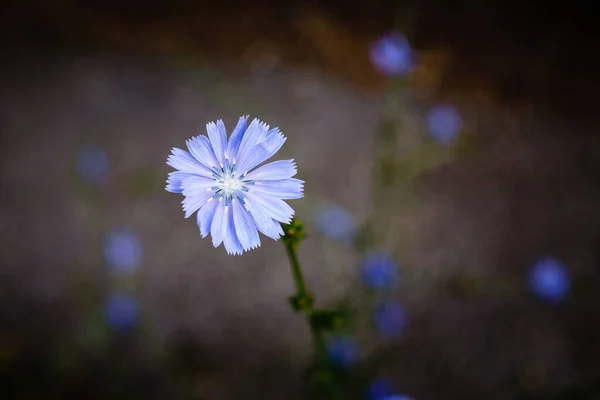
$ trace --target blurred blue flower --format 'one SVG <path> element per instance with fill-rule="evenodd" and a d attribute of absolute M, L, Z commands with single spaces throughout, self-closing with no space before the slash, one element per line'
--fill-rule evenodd
<path fill-rule="evenodd" d="M 122 293 L 112 293 L 106 302 L 105 311 L 106 319 L 111 328 L 118 331 L 130 329 L 137 324 L 139 313 L 139 305 L 136 299 L 130 295 Z"/>
<path fill-rule="evenodd" d="M 382 73 L 386 75 L 402 75 L 411 71 L 414 66 L 414 54 L 408 41 L 404 36 L 398 33 L 392 33 L 383 36 L 372 44 L 370 48 L 370 59 L 374 66 Z"/>
<path fill-rule="evenodd" d="M 303 198 L 303 181 L 293 178 L 297 171 L 296 165 L 293 160 L 279 160 L 256 167 L 270 158 L 282 147 L 287 138 L 276 128 L 270 129 L 269 125 L 255 119 L 247 126 L 248 116 L 242 116 L 228 138 L 223 120 L 206 124 L 207 136 L 201 135 L 192 138 L 186 142 L 189 152 L 174 147 L 166 163 L 177 170 L 168 174 L 166 190 L 173 193 L 184 194 L 183 207 L 186 219 L 197 212 L 197 221 L 202 237 L 211 235 L 213 246 L 218 247 L 223 243 L 227 253 L 237 255 L 260 246 L 259 231 L 276 240 L 284 234 L 280 223 L 290 223 L 295 211 L 283 200 Z"/>
<path fill-rule="evenodd" d="M 109 160 L 107 154 L 99 147 L 91 145 L 85 145 L 80 148 L 77 157 L 77 170 L 82 179 L 83 179 L 89 183 L 98 184 L 105 182 L 109 175 Z"/>
<path fill-rule="evenodd" d="M 433 140 L 443 144 L 449 144 L 455 139 L 462 129 L 463 124 L 461 116 L 455 106 L 447 105 L 439 105 L 431 108 L 427 114 L 426 119 L 429 135 Z"/>
<path fill-rule="evenodd" d="M 378 331 L 382 336 L 390 338 L 392 337 L 396 337 L 402 333 L 407 324 L 407 318 L 403 308 L 398 302 L 385 302 L 376 307 L 374 314 L 374 321 Z"/>
<path fill-rule="evenodd" d="M 384 400 L 395 394 L 394 385 L 388 379 L 378 378 L 371 383 L 368 388 L 367 395 L 367 400 Z"/>
<path fill-rule="evenodd" d="M 338 336 L 330 339 L 327 344 L 328 352 L 331 362 L 335 365 L 342 367 L 349 367 L 359 360 L 360 352 L 359 346 L 353 338 L 346 336 Z"/>
<path fill-rule="evenodd" d="M 127 231 L 113 231 L 105 238 L 104 253 L 106 261 L 110 268 L 117 273 L 131 273 L 140 265 L 142 257 L 142 248 L 140 242 L 134 233 Z"/>
<path fill-rule="evenodd" d="M 545 300 L 556 302 L 562 300 L 569 292 L 571 284 L 569 275 L 566 266 L 559 260 L 553 257 L 546 257 L 535 262 L 531 268 L 529 275 L 529 281 L 531 289 L 535 295 Z"/>
<path fill-rule="evenodd" d="M 404 395 L 391 395 L 393 396 L 386 397 L 381 400 L 414 400 L 412 397 Z"/>
<path fill-rule="evenodd" d="M 356 223 L 354 218 L 351 214 L 341 207 L 333 204 L 327 204 L 321 206 L 316 213 L 316 219 L 317 227 L 321 233 L 329 237 L 329 238 L 343 242 L 349 242 L 353 239 L 356 232 Z"/>
<path fill-rule="evenodd" d="M 397 264 L 391 256 L 384 252 L 375 250 L 366 254 L 361 263 L 360 277 L 364 284 L 371 289 L 380 290 L 392 288 L 399 282 L 399 273 Z"/>

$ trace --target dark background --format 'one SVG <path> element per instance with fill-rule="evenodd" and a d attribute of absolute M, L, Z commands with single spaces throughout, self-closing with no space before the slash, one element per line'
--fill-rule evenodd
<path fill-rule="evenodd" d="M 388 251 L 410 244 L 399 256 L 401 265 L 420 276 L 398 291 L 412 321 L 400 341 L 383 345 L 391 359 L 380 370 L 416 399 L 594 399 L 600 391 L 600 333 L 598 268 L 600 241 L 600 140 L 598 136 L 598 14 L 591 0 L 547 4 L 501 1 L 423 1 L 411 3 L 384 1 L 271 1 L 229 2 L 173 1 L 21 2 L 12 0 L 2 5 L 0 24 L 2 50 L 0 77 L 0 339 L 1 397 L 20 399 L 73 398 L 305 399 L 303 373 L 311 358 L 310 338 L 303 320 L 291 313 L 284 299 L 294 291 L 283 250 L 274 242 L 242 257 L 231 258 L 198 237 L 193 221 L 183 220 L 177 199 L 163 191 L 166 155 L 207 122 L 222 117 L 230 127 L 239 115 L 250 113 L 281 128 L 289 139 L 280 156 L 296 158 L 308 196 L 293 205 L 310 230 L 316 232 L 314 212 L 323 201 L 339 204 L 361 220 L 370 210 L 371 148 L 389 80 L 374 69 L 367 56 L 369 43 L 398 26 L 417 50 L 420 65 L 410 83 L 416 108 L 450 100 L 462 110 L 467 128 L 479 139 L 475 151 L 429 171 L 414 181 L 419 197 L 417 210 L 405 211 L 404 203 L 393 204 L 388 212 L 403 215 L 411 230 L 389 236 Z M 314 233 L 301 252 L 310 286 L 322 303 L 356 298 L 355 253 Z M 549 252 L 564 260 L 573 276 L 573 288 L 568 302 L 549 306 L 528 295 L 521 279 L 532 259 Z M 142 267 L 134 278 L 112 279 L 103 264 L 102 243 L 105 232 L 125 228 L 137 231 L 144 248 Z M 105 294 L 116 288 L 135 292 L 144 311 L 143 325 L 134 332 L 112 334 L 94 323 Z M 78 147 L 89 143 L 103 147 L 110 158 L 110 179 L 98 188 L 82 183 L 75 169 Z M 365 398 L 359 389 L 346 398 Z"/>

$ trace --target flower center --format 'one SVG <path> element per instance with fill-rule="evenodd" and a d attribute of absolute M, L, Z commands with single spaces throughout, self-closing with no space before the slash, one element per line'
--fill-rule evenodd
<path fill-rule="evenodd" d="M 225 174 L 222 179 L 219 188 L 226 196 L 230 196 L 235 194 L 242 189 L 243 185 L 241 179 L 237 178 L 232 174 Z"/>

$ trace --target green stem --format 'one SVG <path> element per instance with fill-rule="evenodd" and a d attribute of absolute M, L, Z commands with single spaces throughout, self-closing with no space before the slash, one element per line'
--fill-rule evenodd
<path fill-rule="evenodd" d="M 301 296 L 307 295 L 306 286 L 297 254 L 292 243 L 286 243 L 285 245 L 288 256 L 290 263 L 294 280 L 298 295 Z"/>
<path fill-rule="evenodd" d="M 301 308 L 307 319 L 316 348 L 318 361 L 327 363 L 328 359 L 326 345 L 321 331 L 316 328 L 311 322 L 311 316 L 314 309 L 312 302 L 312 296 L 307 290 L 301 267 L 294 243 L 284 241 L 292 272 L 297 292 L 296 297 L 298 299 L 311 299 L 307 306 Z"/>

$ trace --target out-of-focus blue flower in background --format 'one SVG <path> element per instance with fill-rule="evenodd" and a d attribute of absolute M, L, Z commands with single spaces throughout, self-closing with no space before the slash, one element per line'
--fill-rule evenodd
<path fill-rule="evenodd" d="M 379 378 L 373 381 L 369 386 L 367 392 L 367 400 L 383 400 L 389 398 L 395 394 L 394 386 L 392 382 L 387 379 Z"/>
<path fill-rule="evenodd" d="M 114 231 L 108 234 L 105 239 L 104 255 L 107 263 L 113 272 L 121 274 L 126 274 L 134 272 L 141 263 L 142 255 L 142 248 L 139 240 L 135 234 L 129 231 L 124 230 L 120 231 Z"/>
<path fill-rule="evenodd" d="M 390 33 L 375 41 L 370 48 L 370 59 L 373 65 L 382 73 L 386 75 L 403 75 L 409 73 L 414 66 L 414 54 L 406 37 L 398 33 Z"/>
<path fill-rule="evenodd" d="M 375 250 L 366 254 L 361 262 L 360 277 L 363 283 L 370 289 L 381 290 L 395 287 L 399 281 L 399 272 L 397 263 L 390 255 L 382 251 Z"/>
<path fill-rule="evenodd" d="M 342 367 L 349 367 L 358 361 L 360 354 L 360 350 L 357 342 L 351 336 L 336 336 L 328 340 L 327 346 L 330 359 L 333 364 Z"/>
<path fill-rule="evenodd" d="M 351 214 L 342 207 L 332 204 L 326 204 L 319 207 L 316 212 L 316 223 L 319 231 L 326 236 L 332 239 L 347 243 L 352 241 L 356 233 L 357 228 L 355 219 Z"/>
<path fill-rule="evenodd" d="M 376 306 L 374 313 L 374 320 L 377 330 L 383 337 L 390 338 L 399 336 L 403 331 L 407 324 L 407 317 L 403 307 L 398 302 L 386 302 Z"/>
<path fill-rule="evenodd" d="M 104 182 L 108 179 L 110 170 L 109 159 L 107 155 L 103 149 L 97 146 L 91 145 L 84 145 L 79 150 L 77 156 L 77 164 L 76 162 L 77 171 L 82 179 L 87 182 L 93 184 L 100 184 Z"/>
<path fill-rule="evenodd" d="M 111 328 L 117 331 L 129 330 L 137 324 L 139 315 L 139 302 L 131 295 L 123 293 L 113 293 L 107 299 L 105 307 L 105 313 L 107 322 Z"/>
<path fill-rule="evenodd" d="M 552 257 L 544 257 L 534 263 L 529 272 L 529 282 L 532 292 L 537 296 L 545 300 L 555 302 L 561 301 L 569 292 L 571 284 L 570 278 L 566 267 L 559 259 Z"/>
<path fill-rule="evenodd" d="M 381 400 L 414 400 L 412 397 L 404 395 L 391 395 L 393 396 L 386 397 Z"/>
<path fill-rule="evenodd" d="M 438 105 L 431 108 L 428 112 L 426 118 L 426 122 L 429 135 L 433 140 L 442 144 L 449 144 L 454 141 L 462 129 L 463 125 L 462 118 L 456 107 L 449 105 Z"/>

